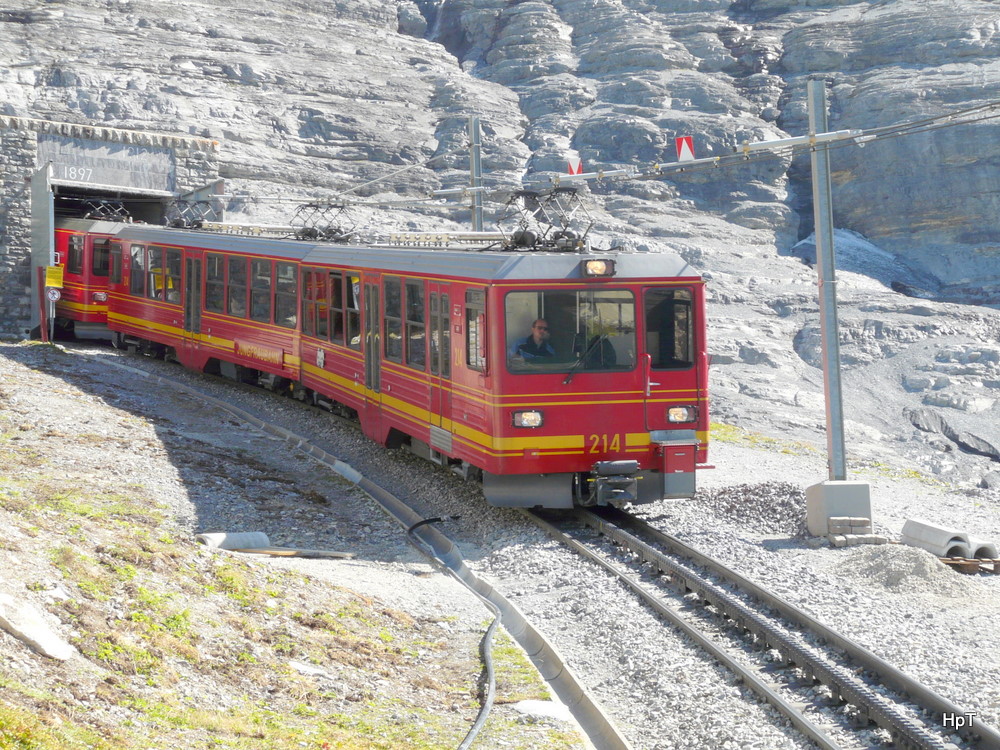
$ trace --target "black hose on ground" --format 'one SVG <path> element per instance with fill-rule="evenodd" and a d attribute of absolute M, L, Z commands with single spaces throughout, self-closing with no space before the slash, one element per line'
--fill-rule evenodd
<path fill-rule="evenodd" d="M 499 608 L 479 593 L 438 558 L 433 549 L 423 543 L 413 532 L 418 528 L 426 524 L 457 520 L 461 516 L 449 516 L 424 519 L 407 528 L 407 536 L 411 544 L 467 589 L 494 614 L 494 618 L 480 642 L 480 655 L 483 663 L 484 673 L 480 680 L 481 707 L 475 722 L 459 746 L 457 750 L 468 750 L 485 724 L 494 704 L 496 687 L 492 650 L 494 634 L 500 623 L 501 615 Z M 482 687 L 485 682 L 486 694 L 482 697 Z"/>

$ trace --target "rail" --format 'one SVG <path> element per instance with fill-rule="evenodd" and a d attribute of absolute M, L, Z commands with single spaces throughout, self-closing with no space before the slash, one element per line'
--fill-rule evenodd
<path fill-rule="evenodd" d="M 784 659 L 858 709 L 859 714 L 889 732 L 898 746 L 923 750 L 944 750 L 952 745 L 941 736 L 950 732 L 939 727 L 928 728 L 891 699 L 880 694 L 850 670 L 833 659 L 816 653 L 797 632 L 790 630 L 683 563 L 678 562 L 622 527 L 626 526 L 670 550 L 672 554 L 688 557 L 753 597 L 766 608 L 774 608 L 796 627 L 818 635 L 829 645 L 850 655 L 851 659 L 877 676 L 883 685 L 907 696 L 910 701 L 939 715 L 965 715 L 960 709 L 856 644 L 708 557 L 619 510 L 603 509 L 600 514 L 581 510 L 567 517 L 587 525 L 668 576 L 670 584 L 679 591 L 691 591 L 726 616 L 734 627 L 753 635 L 781 653 Z M 795 703 L 779 694 L 777 683 L 764 673 L 740 663 L 681 614 L 684 606 L 649 590 L 633 576 L 586 544 L 573 538 L 559 525 L 530 512 L 525 513 L 548 534 L 618 577 L 657 612 L 732 671 L 751 689 L 785 716 L 793 726 L 824 750 L 843 747 L 823 729 L 812 722 Z M 993 729 L 980 723 L 975 726 L 957 729 L 978 747 L 995 748 Z"/>

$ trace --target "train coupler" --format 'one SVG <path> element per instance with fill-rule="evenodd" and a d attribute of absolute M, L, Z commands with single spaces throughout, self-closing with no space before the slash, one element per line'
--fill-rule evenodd
<path fill-rule="evenodd" d="M 594 473 L 592 495 L 597 505 L 607 505 L 620 506 L 637 500 L 638 495 L 639 463 L 634 460 L 619 460 L 617 461 L 603 461 L 595 463 L 593 469 Z"/>

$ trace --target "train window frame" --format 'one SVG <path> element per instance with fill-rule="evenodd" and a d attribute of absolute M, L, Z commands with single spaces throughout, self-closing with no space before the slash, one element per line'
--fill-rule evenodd
<path fill-rule="evenodd" d="M 642 294 L 644 337 L 644 351 L 651 357 L 651 369 L 660 371 L 671 370 L 689 370 L 695 366 L 694 317 L 695 312 L 694 307 L 695 294 L 692 288 L 685 286 L 659 286 L 657 287 L 643 287 Z M 673 294 L 682 293 L 686 295 L 686 299 L 673 299 L 668 311 L 661 312 L 659 324 L 655 325 L 656 321 L 650 321 L 653 311 L 648 303 L 653 294 Z M 667 342 L 666 350 L 671 352 L 668 360 L 663 357 L 664 348 L 663 343 L 665 338 Z M 654 307 L 662 304 L 667 300 L 661 300 Z M 676 336 L 679 329 L 682 333 L 681 337 Z M 678 344 L 684 350 L 679 353 Z M 686 353 L 686 357 L 677 355 Z"/>
<path fill-rule="evenodd" d="M 71 234 L 68 239 L 66 267 L 65 270 L 67 274 L 79 275 L 83 275 L 83 262 L 85 239 L 83 234 Z"/>
<path fill-rule="evenodd" d="M 466 364 L 469 369 L 483 373 L 487 372 L 488 359 L 487 340 L 488 325 L 486 319 L 486 288 L 471 288 L 466 290 L 465 298 Z"/>
<path fill-rule="evenodd" d="M 231 255 L 226 257 L 226 314 L 232 317 L 246 319 L 248 310 L 247 302 L 248 290 L 248 257 Z M 242 283 L 233 283 L 233 269 L 242 269 Z M 234 302 L 239 302 L 243 306 L 234 312 Z"/>
<path fill-rule="evenodd" d="M 205 260 L 205 286 L 204 307 L 206 311 L 225 314 L 226 305 L 226 256 L 220 253 L 206 253 Z"/>
<path fill-rule="evenodd" d="M 612 374 L 634 371 L 637 366 L 639 296 L 635 289 L 626 287 L 586 287 L 517 289 L 505 292 L 503 306 L 506 371 L 516 375 L 571 372 Z M 551 356 L 526 357 L 519 347 L 531 333 L 531 327 L 537 319 L 545 319 L 554 335 L 547 341 L 555 353 Z M 609 316 L 601 315 L 601 307 L 610 306 Z M 523 300 L 511 299 L 522 295 Z"/>
<path fill-rule="evenodd" d="M 329 288 L 328 321 L 329 341 L 344 346 L 347 342 L 347 334 L 346 323 L 347 317 L 345 285 L 347 281 L 346 275 L 342 270 L 327 271 L 327 276 Z"/>
<path fill-rule="evenodd" d="M 147 257 L 145 293 L 148 299 L 161 299 L 164 282 L 164 254 L 165 248 L 158 246 L 148 246 L 146 250 L 146 259 Z"/>
<path fill-rule="evenodd" d="M 117 242 L 109 242 L 109 284 L 117 285 L 121 283 L 123 278 L 123 249 L 121 243 Z"/>
<path fill-rule="evenodd" d="M 147 259 L 146 254 L 146 246 L 139 244 L 131 244 L 129 249 L 130 263 L 129 295 L 143 297 L 145 296 L 146 266 Z"/>
<path fill-rule="evenodd" d="M 425 372 L 427 368 L 427 339 L 426 335 L 427 323 L 427 302 L 426 285 L 424 281 L 420 280 L 407 279 L 405 283 L 405 292 L 404 307 L 406 316 L 405 331 L 405 358 L 407 366 Z"/>
<path fill-rule="evenodd" d="M 440 362 L 441 376 L 444 378 L 451 378 L 451 313 L 449 299 L 449 294 L 445 292 L 441 294 L 441 311 L 442 321 L 440 349 Z"/>
<path fill-rule="evenodd" d="M 273 285 L 273 297 L 272 308 L 274 316 L 274 322 L 277 326 L 293 330 L 297 329 L 298 323 L 298 300 L 299 296 L 298 269 L 297 263 L 277 261 L 274 265 L 272 273 Z"/>
<path fill-rule="evenodd" d="M 324 269 L 308 267 L 302 269 L 303 285 L 301 303 L 302 329 L 303 335 L 324 340 L 329 340 L 328 331 L 328 316 L 330 305 L 330 274 Z"/>
<path fill-rule="evenodd" d="M 164 292 L 163 299 L 168 303 L 180 305 L 181 299 L 182 257 L 182 251 L 177 248 L 166 248 L 164 255 Z"/>
<path fill-rule="evenodd" d="M 250 274 L 249 278 L 250 296 L 249 319 L 264 323 L 271 323 L 272 317 L 272 299 L 273 265 L 270 259 L 250 259 Z"/>
<path fill-rule="evenodd" d="M 383 355 L 386 360 L 398 363 L 403 363 L 403 281 L 401 277 L 394 277 L 388 276 L 383 279 L 382 289 L 383 337 Z"/>
<path fill-rule="evenodd" d="M 361 302 L 362 298 L 361 285 L 361 271 L 345 270 L 344 275 L 344 304 L 346 329 L 345 334 L 345 341 L 349 348 L 360 351 L 362 334 L 361 323 Z"/>
<path fill-rule="evenodd" d="M 110 249 L 111 243 L 110 239 L 99 240 L 95 239 L 92 244 L 91 272 L 92 276 L 99 278 L 105 278 L 109 276 L 110 266 Z"/>

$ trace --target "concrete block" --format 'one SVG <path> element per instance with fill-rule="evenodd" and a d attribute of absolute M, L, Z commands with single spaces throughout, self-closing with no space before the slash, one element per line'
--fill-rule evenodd
<path fill-rule="evenodd" d="M 916 519 L 908 519 L 904 524 L 901 537 L 901 542 L 927 550 L 939 557 L 970 557 L 971 553 L 968 535 L 958 530 L 933 524 L 927 521 Z"/>
<path fill-rule="evenodd" d="M 829 523 L 831 518 L 871 518 L 870 485 L 866 482 L 828 480 L 811 486 L 806 489 L 807 527 L 810 533 L 816 536 L 826 536 L 829 532 Z"/>
<path fill-rule="evenodd" d="M 844 535 L 832 534 L 828 536 L 830 541 L 833 546 L 838 548 L 847 546 L 847 541 Z"/>

